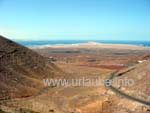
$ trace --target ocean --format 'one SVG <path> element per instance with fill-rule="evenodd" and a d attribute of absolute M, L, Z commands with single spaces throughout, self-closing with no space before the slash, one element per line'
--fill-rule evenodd
<path fill-rule="evenodd" d="M 44 40 L 40 41 L 16 41 L 19 43 L 25 46 L 28 46 L 41 45 L 56 44 L 71 44 L 82 43 L 92 41 L 102 43 L 117 44 L 130 44 L 137 45 L 150 46 L 150 41 L 126 41 L 112 40 Z"/>

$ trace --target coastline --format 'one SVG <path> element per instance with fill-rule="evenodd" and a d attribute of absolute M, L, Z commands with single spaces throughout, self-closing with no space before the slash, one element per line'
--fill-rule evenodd
<path fill-rule="evenodd" d="M 82 43 L 68 44 L 54 44 L 38 45 L 28 46 L 29 48 L 34 49 L 38 49 L 53 48 L 79 48 L 79 49 L 83 48 L 87 48 L 100 49 L 100 48 L 105 49 L 122 49 L 137 50 L 150 50 L 150 47 L 148 46 L 139 45 L 127 44 L 113 44 L 107 43 L 91 42 L 84 42 L 86 43 Z"/>

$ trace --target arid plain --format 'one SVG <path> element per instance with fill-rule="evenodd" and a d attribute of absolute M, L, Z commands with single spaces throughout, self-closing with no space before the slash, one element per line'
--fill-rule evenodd
<path fill-rule="evenodd" d="M 96 79 L 105 80 L 109 78 L 112 73 L 116 71 L 118 75 L 113 79 L 125 78 L 134 80 L 134 84 L 131 86 L 124 86 L 120 84 L 114 85 L 115 88 L 129 95 L 142 100 L 149 102 L 150 100 L 149 96 L 150 92 L 149 85 L 150 76 L 148 75 L 150 72 L 150 48 L 142 46 L 128 45 L 103 44 L 94 42 L 84 42 L 86 43 L 71 45 L 56 45 L 38 46 L 30 47 L 23 49 L 24 54 L 19 61 L 13 61 L 15 62 L 20 63 L 16 65 L 22 66 L 22 58 L 26 57 L 33 58 L 32 62 L 35 63 L 32 71 L 32 65 L 26 64 L 27 65 L 20 70 L 18 67 L 9 69 L 18 69 L 17 71 L 24 74 L 24 76 L 31 73 L 32 76 L 25 77 L 23 83 L 17 82 L 17 84 L 22 84 L 15 87 L 21 91 L 16 93 L 11 92 L 9 98 L 1 100 L 0 109 L 1 107 L 1 113 L 150 113 L 150 109 L 149 105 L 139 102 L 135 100 L 129 99 L 115 92 L 108 87 L 106 85 L 102 84 L 98 86 L 79 86 L 50 86 L 48 87 L 44 86 L 43 79 L 61 79 L 65 80 L 74 79 L 79 79 L 86 78 L 87 80 Z M 11 54 L 6 57 L 1 57 L 1 61 L 9 58 L 18 59 L 19 56 L 15 57 L 22 49 L 17 49 L 20 48 L 25 48 L 19 45 L 13 44 L 6 40 L 2 39 L 3 42 L 12 47 L 12 51 L 16 47 L 16 54 Z M 5 85 L 1 84 L 1 89 L 5 86 L 11 87 L 9 84 Z M 25 71 L 28 66 L 31 70 L 25 73 Z M 48 67 L 50 70 L 51 76 L 48 76 L 49 71 Z M 45 66 L 42 62 L 46 62 L 46 68 Z M 25 53 L 27 50 L 30 56 Z M 37 52 L 41 56 L 42 57 L 38 57 Z M 28 92 L 28 87 L 31 87 L 29 91 Z M 6 87 L 3 91 L 4 91 L 8 88 Z M 24 88 L 26 91 L 22 92 Z M 30 52 L 34 50 L 34 53 Z M 34 75 L 38 73 L 38 76 Z M 27 82 L 29 78 L 30 82 Z M 33 56 L 36 54 L 37 56 Z M 23 88 L 22 83 L 24 86 Z"/>

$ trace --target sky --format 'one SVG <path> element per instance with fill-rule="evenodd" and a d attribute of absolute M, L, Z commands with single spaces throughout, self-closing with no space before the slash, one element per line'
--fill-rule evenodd
<path fill-rule="evenodd" d="M 150 40 L 150 0 L 0 0 L 0 34 L 7 37 L 11 39 L 24 40 Z"/>

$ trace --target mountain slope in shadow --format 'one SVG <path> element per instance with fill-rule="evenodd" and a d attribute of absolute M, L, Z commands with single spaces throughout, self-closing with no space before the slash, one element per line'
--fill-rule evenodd
<path fill-rule="evenodd" d="M 2 36 L 0 36 L 0 82 L 0 99 L 23 97 L 31 96 L 31 95 L 35 94 L 38 90 L 39 89 L 43 87 L 42 80 L 44 78 L 51 77 L 52 79 L 55 75 L 56 77 L 57 70 L 55 65 L 48 61 L 48 59 L 25 47 L 14 42 Z"/>

